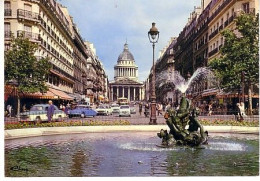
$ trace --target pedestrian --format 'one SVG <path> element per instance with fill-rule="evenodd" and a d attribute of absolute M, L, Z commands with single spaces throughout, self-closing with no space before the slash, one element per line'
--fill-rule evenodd
<path fill-rule="evenodd" d="M 210 102 L 208 106 L 207 105 L 208 111 L 208 116 L 211 116 L 212 114 L 212 104 Z"/>
<path fill-rule="evenodd" d="M 235 107 L 234 113 L 237 121 L 241 121 L 242 119 L 241 120 L 242 117 L 239 106 L 239 103 L 237 103 Z"/>
<path fill-rule="evenodd" d="M 139 104 L 139 113 L 141 117 L 142 110 L 142 106 L 143 106 L 141 102 Z"/>
<path fill-rule="evenodd" d="M 49 105 L 47 111 L 48 122 L 51 122 L 53 117 L 55 108 L 51 100 L 48 101 Z"/>
<path fill-rule="evenodd" d="M 68 104 L 67 104 L 64 110 L 65 114 L 68 115 L 68 113 L 70 105 Z"/>
<path fill-rule="evenodd" d="M 170 110 L 171 109 L 171 105 L 172 104 L 168 103 L 165 109 L 166 109 L 166 111 Z"/>
<path fill-rule="evenodd" d="M 8 116 L 11 117 L 12 111 L 12 106 L 11 105 L 7 105 L 7 108 Z"/>
<path fill-rule="evenodd" d="M 240 116 L 241 121 L 244 120 L 244 116 L 246 116 L 245 111 L 245 107 L 243 102 L 240 102 L 238 105 Z"/>
<path fill-rule="evenodd" d="M 158 117 L 160 113 L 161 116 L 162 114 L 162 104 L 159 103 L 158 106 L 157 110 L 158 112 Z"/>

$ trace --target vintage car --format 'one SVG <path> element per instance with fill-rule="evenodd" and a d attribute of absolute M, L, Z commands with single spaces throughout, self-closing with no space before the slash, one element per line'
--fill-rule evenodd
<path fill-rule="evenodd" d="M 130 105 L 130 113 L 132 114 L 136 114 L 136 110 L 134 106 L 135 105 Z"/>
<path fill-rule="evenodd" d="M 77 105 L 74 109 L 70 110 L 68 110 L 68 114 L 69 118 L 74 117 L 79 117 L 79 116 L 83 118 L 86 117 L 95 117 L 97 114 L 98 113 L 94 110 L 89 107 L 91 106 L 85 105 Z"/>
<path fill-rule="evenodd" d="M 48 121 L 47 112 L 49 105 L 50 104 L 35 104 L 30 110 L 26 112 L 20 113 L 20 120 L 21 122 L 25 122 L 29 121 L 32 122 L 36 122 L 38 123 Z M 59 121 L 63 121 L 63 119 L 67 117 L 65 113 L 61 110 L 58 109 L 57 106 L 54 105 L 55 110 L 54 111 L 53 120 Z"/>
<path fill-rule="evenodd" d="M 112 115 L 112 110 L 110 106 L 108 105 L 102 105 L 98 106 L 97 110 L 96 108 L 97 114 L 98 115 Z"/>
<path fill-rule="evenodd" d="M 118 104 L 113 104 L 111 105 L 112 111 L 112 113 L 119 113 L 120 107 Z"/>
<path fill-rule="evenodd" d="M 119 117 L 124 116 L 129 116 L 130 117 L 131 116 L 130 107 L 129 105 L 121 105 L 120 108 L 119 113 Z"/>

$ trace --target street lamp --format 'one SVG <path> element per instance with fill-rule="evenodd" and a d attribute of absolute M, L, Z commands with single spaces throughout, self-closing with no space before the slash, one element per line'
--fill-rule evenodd
<path fill-rule="evenodd" d="M 152 23 L 152 27 L 148 33 L 148 37 L 151 44 L 152 42 L 153 52 L 153 72 L 152 81 L 152 85 L 151 106 L 151 113 L 150 120 L 149 124 L 157 124 L 156 119 L 157 121 L 156 114 L 156 103 L 155 86 L 155 72 L 154 57 L 154 53 L 155 43 L 157 43 L 159 38 L 159 32 L 157 28 L 155 27 L 155 23 Z"/>

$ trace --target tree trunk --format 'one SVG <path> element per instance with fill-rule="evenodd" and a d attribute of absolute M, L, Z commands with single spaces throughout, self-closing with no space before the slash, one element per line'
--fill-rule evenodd
<path fill-rule="evenodd" d="M 251 84 L 249 84 L 248 89 L 248 114 L 251 115 L 252 115 L 252 89 Z"/>
<path fill-rule="evenodd" d="M 19 120 L 20 116 L 20 99 L 19 94 L 18 92 L 17 99 L 17 117 Z"/>

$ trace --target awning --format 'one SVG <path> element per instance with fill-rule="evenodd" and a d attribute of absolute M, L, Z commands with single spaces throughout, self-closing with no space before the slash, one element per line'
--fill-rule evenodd
<path fill-rule="evenodd" d="M 66 93 L 59 90 L 53 89 L 54 88 L 49 88 L 50 91 L 54 94 L 55 94 L 55 98 L 67 100 L 73 100 L 73 97 L 70 96 L 66 94 Z"/>
<path fill-rule="evenodd" d="M 219 89 L 207 89 L 209 90 L 205 90 L 202 94 L 202 97 L 210 96 L 215 95 L 219 92 Z"/>
<path fill-rule="evenodd" d="M 76 99 L 76 101 L 81 101 L 82 99 L 82 95 L 81 95 L 77 93 L 72 94 L 74 93 L 69 93 L 71 94 L 67 94 L 74 99 Z"/>
<path fill-rule="evenodd" d="M 38 92 L 34 93 L 19 93 L 20 97 L 24 98 L 28 98 L 43 99 L 55 99 L 55 94 L 51 93 L 53 92 L 47 91 L 46 93 L 42 93 Z"/>
<path fill-rule="evenodd" d="M 14 86 L 9 85 L 5 85 L 4 90 L 4 100 L 7 101 L 9 96 L 14 97 L 16 97 L 18 93 L 17 90 L 18 89 Z"/>

